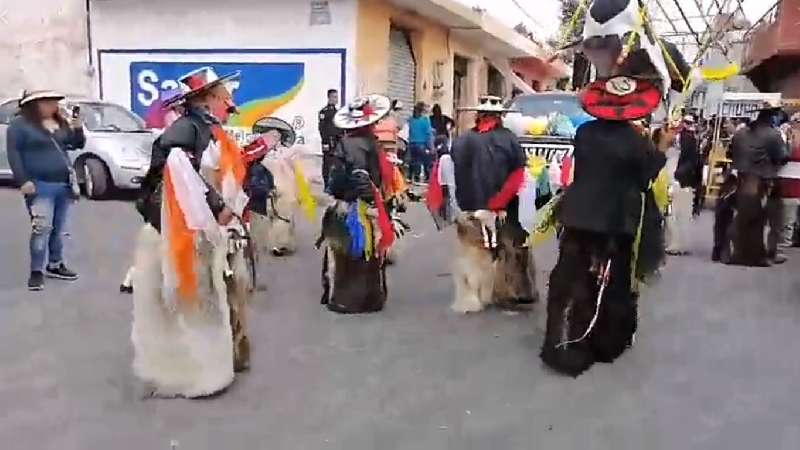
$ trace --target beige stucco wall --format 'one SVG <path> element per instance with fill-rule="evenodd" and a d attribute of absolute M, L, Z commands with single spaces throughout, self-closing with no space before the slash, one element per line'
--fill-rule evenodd
<path fill-rule="evenodd" d="M 382 0 L 359 0 L 356 46 L 356 74 L 358 79 L 356 89 L 358 93 L 385 92 L 387 88 L 389 57 L 389 31 L 392 24 L 410 32 L 413 49 L 417 64 L 417 100 L 430 104 L 439 103 L 446 114 L 453 114 L 453 63 L 455 53 L 470 60 L 468 79 L 467 97 L 462 103 L 469 104 L 476 104 L 478 96 L 486 92 L 488 71 L 484 54 L 477 45 L 454 38 L 446 28 L 429 18 L 425 18 L 399 9 Z"/>
<path fill-rule="evenodd" d="M 86 95 L 91 93 L 91 71 L 87 57 L 86 20 L 84 0 L 37 0 L 15 1 L 0 1 L 0 28 L 3 32 L 3 37 L 0 41 L 0 99 L 19 95 L 23 89 L 54 89 L 70 93 Z"/>

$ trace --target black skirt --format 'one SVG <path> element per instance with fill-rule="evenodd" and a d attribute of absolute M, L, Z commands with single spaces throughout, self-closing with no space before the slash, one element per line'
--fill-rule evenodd
<path fill-rule="evenodd" d="M 633 236 L 611 236 L 567 228 L 562 235 L 558 262 L 550 276 L 550 287 L 548 295 L 547 328 L 545 340 L 540 355 L 545 364 L 558 372 L 576 377 L 597 362 L 612 362 L 630 346 L 637 328 L 637 295 L 633 292 L 631 284 L 631 265 Z M 600 289 L 599 277 L 610 261 L 610 279 L 603 292 L 598 310 L 598 297 Z"/>

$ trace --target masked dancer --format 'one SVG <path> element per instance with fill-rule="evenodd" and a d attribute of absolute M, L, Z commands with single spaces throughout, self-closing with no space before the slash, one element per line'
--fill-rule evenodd
<path fill-rule="evenodd" d="M 575 139 L 573 182 L 564 193 L 556 212 L 562 228 L 558 261 L 550 276 L 546 336 L 540 355 L 544 363 L 558 372 L 576 377 L 597 362 L 612 362 L 632 344 L 637 330 L 637 284 L 639 242 L 659 242 L 641 235 L 652 228 L 646 224 L 647 208 L 656 206 L 647 194 L 666 162 L 665 152 L 675 135 L 675 130 L 666 130 L 661 135 L 658 149 L 650 138 L 639 133 L 631 122 L 648 116 L 654 112 L 670 88 L 681 90 L 689 71 L 680 53 L 666 42 L 660 45 L 649 23 L 641 24 L 643 2 L 636 1 L 595 0 L 587 13 L 583 40 L 579 48 L 596 69 L 598 79 L 584 88 L 581 94 L 582 108 L 598 119 L 579 126 Z"/>

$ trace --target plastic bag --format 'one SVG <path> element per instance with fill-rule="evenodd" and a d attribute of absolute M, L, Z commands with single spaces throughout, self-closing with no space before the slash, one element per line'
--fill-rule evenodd
<path fill-rule="evenodd" d="M 552 115 L 549 121 L 549 135 L 570 138 L 575 138 L 576 129 L 571 120 L 565 115 L 557 113 Z"/>
<path fill-rule="evenodd" d="M 518 195 L 519 199 L 519 210 L 518 214 L 520 223 L 525 231 L 532 232 L 536 224 L 536 217 L 537 179 L 529 171 L 525 171 L 525 180 L 521 189 Z"/>

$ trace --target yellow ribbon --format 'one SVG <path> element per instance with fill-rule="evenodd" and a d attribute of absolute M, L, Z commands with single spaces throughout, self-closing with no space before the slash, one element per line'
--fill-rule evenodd
<path fill-rule="evenodd" d="M 546 169 L 547 163 L 546 159 L 544 157 L 536 156 L 530 156 L 527 161 L 527 167 L 529 172 L 533 178 L 538 180 L 538 177 L 541 175 L 542 171 Z"/>
<path fill-rule="evenodd" d="M 666 169 L 662 169 L 658 176 L 653 184 L 652 188 L 657 206 L 662 213 L 665 213 L 669 204 L 669 175 Z"/>
<path fill-rule="evenodd" d="M 367 211 L 368 207 L 366 202 L 359 200 L 358 203 L 358 212 L 359 220 L 364 230 L 365 240 L 364 256 L 367 261 L 371 260 L 373 253 L 373 243 L 374 237 L 372 231 L 372 225 L 367 216 Z"/>
<path fill-rule="evenodd" d="M 316 218 L 317 205 L 312 193 L 310 185 L 302 169 L 302 165 L 299 161 L 295 161 L 294 164 L 295 179 L 298 193 L 298 202 L 310 222 L 315 222 Z"/>
<path fill-rule="evenodd" d="M 727 66 L 723 68 L 705 68 L 701 69 L 702 76 L 704 80 L 709 81 L 723 81 L 728 79 L 739 74 L 740 72 L 740 68 L 738 64 L 732 63 Z"/>

